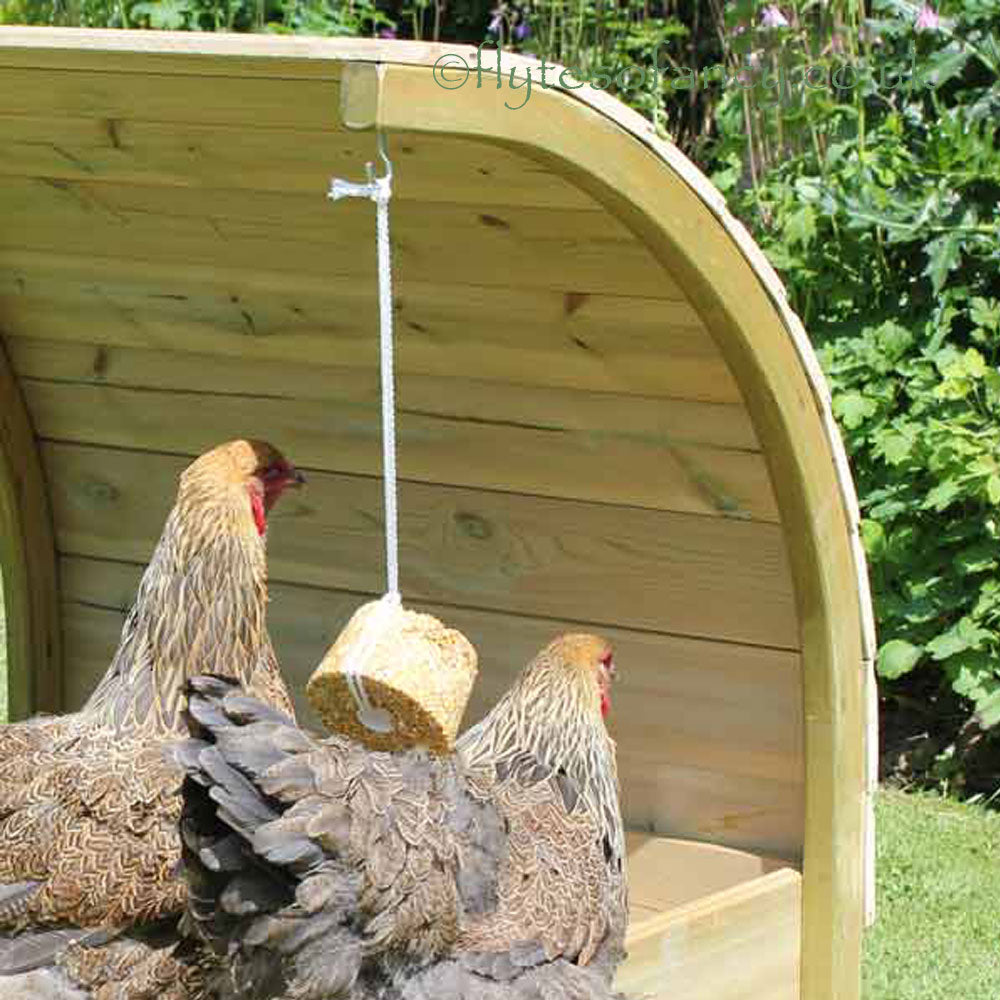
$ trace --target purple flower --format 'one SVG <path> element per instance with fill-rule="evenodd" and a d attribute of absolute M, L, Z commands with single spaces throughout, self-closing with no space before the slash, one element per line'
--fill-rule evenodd
<path fill-rule="evenodd" d="M 789 23 L 786 17 L 776 5 L 770 5 L 764 8 L 761 18 L 761 27 L 768 29 L 775 29 L 788 27 Z"/>
<path fill-rule="evenodd" d="M 516 41 L 523 41 L 530 36 L 531 32 L 530 26 L 522 20 L 513 28 L 513 35 Z"/>
<path fill-rule="evenodd" d="M 919 13 L 916 19 L 914 27 L 917 32 L 928 31 L 937 31 L 940 27 L 940 20 L 939 16 L 929 4 L 924 4 Z"/>
<path fill-rule="evenodd" d="M 397 39 L 397 33 L 395 27 L 384 27 L 379 30 L 378 34 L 379 38 L 386 39 Z"/>
<path fill-rule="evenodd" d="M 503 13 L 502 9 L 498 7 L 491 12 L 492 16 L 487 29 L 490 34 L 499 34 L 503 23 Z"/>

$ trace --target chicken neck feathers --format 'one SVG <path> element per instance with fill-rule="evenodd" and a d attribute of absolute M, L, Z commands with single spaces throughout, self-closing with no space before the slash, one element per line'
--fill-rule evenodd
<path fill-rule="evenodd" d="M 267 701 L 291 713 L 291 700 L 279 674 L 265 625 L 266 571 L 263 541 L 230 495 L 212 496 L 210 475 L 191 475 L 189 471 L 140 586 L 110 666 L 82 710 L 66 716 L 34 719 L 0 728 L 0 975 L 23 971 L 25 954 L 37 968 L 56 962 L 96 998 L 108 994 L 114 969 L 131 968 L 129 992 L 116 994 L 133 1000 L 157 994 L 139 986 L 179 972 L 172 943 L 134 933 L 163 919 L 175 926 L 187 892 L 175 873 L 179 856 L 180 774 L 165 755 L 166 746 L 185 731 L 181 712 L 186 677 L 209 669 L 237 678 Z M 83 933 L 110 929 L 115 941 L 102 947 Z M 52 930 L 65 929 L 70 935 L 62 939 Z M 159 1000 L 175 995 L 160 991 Z"/>

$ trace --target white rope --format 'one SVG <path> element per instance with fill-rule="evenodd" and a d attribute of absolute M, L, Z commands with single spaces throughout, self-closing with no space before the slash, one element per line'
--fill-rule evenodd
<path fill-rule="evenodd" d="M 383 458 L 386 578 L 386 592 L 367 622 L 357 648 L 342 667 L 348 687 L 357 706 L 359 719 L 367 728 L 382 732 L 392 732 L 394 722 L 390 713 L 370 704 L 358 669 L 371 653 L 389 610 L 400 607 L 398 545 L 398 524 L 392 294 L 391 275 L 391 248 L 389 232 L 389 203 L 392 193 L 392 164 L 387 154 L 385 136 L 381 131 L 378 135 L 378 151 L 387 171 L 382 177 L 375 177 L 373 163 L 367 164 L 368 182 L 361 184 L 334 178 L 328 196 L 333 201 L 346 197 L 365 197 L 376 203 L 376 231 L 379 297 L 381 405 Z"/>
<path fill-rule="evenodd" d="M 388 594 L 399 594 L 397 490 L 393 322 L 388 204 L 391 197 L 391 173 L 379 188 L 376 217 L 379 288 L 382 424 L 386 561 L 386 583 Z"/>
<path fill-rule="evenodd" d="M 361 669 L 374 650 L 379 635 L 385 622 L 392 612 L 401 609 L 399 593 L 388 592 L 380 600 L 366 622 L 356 645 L 341 665 L 347 686 L 355 702 L 359 721 L 369 729 L 381 733 L 391 733 L 396 725 L 390 712 L 372 705 L 365 691 Z"/>

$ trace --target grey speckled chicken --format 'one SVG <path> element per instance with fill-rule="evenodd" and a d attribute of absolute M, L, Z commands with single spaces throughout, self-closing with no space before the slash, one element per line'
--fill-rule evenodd
<path fill-rule="evenodd" d="M 209 945 L 219 964 L 212 987 L 224 998 L 313 1000 L 598 1000 L 614 996 L 611 984 L 623 951 L 627 909 L 623 826 L 619 807 L 614 746 L 603 723 L 614 665 L 608 644 L 593 635 L 562 636 L 541 652 L 487 717 L 463 736 L 454 754 L 436 757 L 422 751 L 377 753 L 340 737 L 313 738 L 230 682 L 208 677 L 192 679 L 189 708 L 193 738 L 177 749 L 186 774 L 181 827 L 189 891 L 188 932 Z"/>
<path fill-rule="evenodd" d="M 217 448 L 192 463 L 181 476 L 178 496 L 140 586 L 111 665 L 84 707 L 74 714 L 0 726 L 0 997 L 37 1000 L 191 1000 L 201 988 L 202 972 L 196 948 L 178 938 L 177 926 L 187 892 L 178 875 L 181 776 L 165 752 L 186 730 L 182 712 L 185 682 L 193 673 L 208 670 L 238 679 L 259 699 L 288 713 L 293 710 L 266 631 L 265 517 L 284 489 L 302 478 L 273 447 L 259 442 L 235 441 Z"/>

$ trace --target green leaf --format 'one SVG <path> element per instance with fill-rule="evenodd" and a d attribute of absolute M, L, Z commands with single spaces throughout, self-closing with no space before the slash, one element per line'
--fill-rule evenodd
<path fill-rule="evenodd" d="M 785 224 L 785 234 L 789 244 L 807 246 L 812 242 L 816 235 L 816 216 L 814 210 L 809 204 L 805 204 L 795 212 L 789 216 Z"/>
<path fill-rule="evenodd" d="M 939 293 L 944 286 L 949 274 L 958 266 L 961 256 L 961 237 L 955 233 L 947 233 L 927 243 L 924 249 L 928 256 L 928 264 L 924 271 L 931 279 L 934 292 Z"/>
<path fill-rule="evenodd" d="M 880 326 L 876 332 L 879 345 L 893 362 L 901 358 L 914 342 L 914 335 L 909 329 L 893 321 L 888 321 Z"/>
<path fill-rule="evenodd" d="M 848 429 L 855 429 L 876 412 L 877 404 L 872 400 L 855 391 L 851 391 L 834 397 L 833 404 L 834 413 Z"/>
<path fill-rule="evenodd" d="M 990 331 L 1000 330 L 1000 304 L 994 299 L 987 299 L 980 297 L 973 297 L 970 302 L 970 315 L 973 321 L 978 326 Z"/>
<path fill-rule="evenodd" d="M 942 350 L 938 356 L 938 366 L 944 378 L 965 378 L 980 379 L 988 372 L 988 367 L 981 353 L 974 348 L 969 348 L 961 353 L 956 353 L 949 349 Z"/>
<path fill-rule="evenodd" d="M 967 650 L 978 650 L 984 642 L 990 639 L 993 633 L 974 625 L 970 618 L 965 617 L 945 632 L 941 633 L 926 644 L 926 649 L 935 661 L 941 661 Z"/>
<path fill-rule="evenodd" d="M 964 575 L 986 572 L 997 568 L 999 551 L 996 544 L 992 542 L 980 542 L 966 548 L 959 552 L 955 559 L 955 565 L 957 570 Z"/>
<path fill-rule="evenodd" d="M 1000 723 L 1000 685 L 998 688 L 981 700 L 977 706 L 977 718 L 981 727 L 988 729 Z"/>
<path fill-rule="evenodd" d="M 914 554 L 914 548 L 919 538 L 919 533 L 916 527 L 910 523 L 902 523 L 889 533 L 886 543 L 885 556 L 887 560 L 902 565 L 913 559 Z"/>
<path fill-rule="evenodd" d="M 874 560 L 880 560 L 884 554 L 886 542 L 885 530 L 880 522 L 869 519 L 862 519 L 860 526 L 861 537 L 867 555 Z"/>
<path fill-rule="evenodd" d="M 937 88 L 962 73 L 971 53 L 963 43 L 952 42 L 946 47 L 930 55 L 921 70 L 921 78 Z"/>
<path fill-rule="evenodd" d="M 899 639 L 893 639 L 884 644 L 879 651 L 877 668 L 879 675 L 887 679 L 895 679 L 911 671 L 917 664 L 922 656 L 922 650 L 918 647 L 907 641 Z"/>
<path fill-rule="evenodd" d="M 959 480 L 952 478 L 948 478 L 939 483 L 928 492 L 922 507 L 926 509 L 931 509 L 939 512 L 944 510 L 954 502 L 962 493 L 962 486 Z"/>
<path fill-rule="evenodd" d="M 899 465 L 910 456 L 914 443 L 914 433 L 902 433 L 898 431 L 888 431 L 879 438 L 878 446 L 889 465 Z"/>
<path fill-rule="evenodd" d="M 820 179 L 815 177 L 800 177 L 795 180 L 794 186 L 796 194 L 803 202 L 815 202 L 820 199 L 822 189 Z"/>
<path fill-rule="evenodd" d="M 150 27 L 157 29 L 174 30 L 185 27 L 188 15 L 194 10 L 191 0 L 151 0 L 136 4 L 132 9 L 132 14 L 148 15 Z"/>
<path fill-rule="evenodd" d="M 1000 505 L 1000 475 L 993 473 L 987 478 L 986 485 L 986 491 L 990 502 L 995 505 Z"/>
<path fill-rule="evenodd" d="M 978 702 L 991 693 L 998 680 L 994 670 L 992 657 L 982 652 L 971 652 L 954 657 L 948 664 L 947 672 L 954 690 L 960 695 Z"/>

